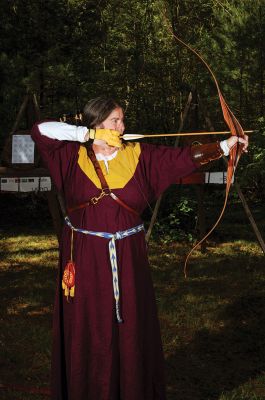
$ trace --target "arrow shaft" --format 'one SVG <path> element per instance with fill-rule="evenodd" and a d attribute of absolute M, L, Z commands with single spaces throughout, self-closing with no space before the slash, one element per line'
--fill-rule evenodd
<path fill-rule="evenodd" d="M 135 134 L 126 134 L 120 137 L 124 139 L 125 140 L 131 140 L 144 138 L 161 137 L 166 137 L 185 136 L 193 136 L 212 135 L 222 135 L 231 134 L 231 132 L 229 131 L 221 131 L 213 132 L 209 131 L 211 132 L 196 132 L 178 133 L 174 133 L 164 134 L 166 133 L 160 134 L 142 134 L 144 135 L 139 134 L 133 135 Z M 252 131 L 254 130 L 250 130 L 246 131 L 243 131 L 247 134 L 254 132 Z"/>

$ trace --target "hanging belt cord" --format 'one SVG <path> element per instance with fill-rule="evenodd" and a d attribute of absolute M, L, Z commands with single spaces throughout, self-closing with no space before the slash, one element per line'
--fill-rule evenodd
<path fill-rule="evenodd" d="M 96 236 L 102 238 L 109 239 L 109 255 L 112 272 L 113 292 L 115 300 L 116 317 L 118 322 L 121 323 L 123 322 L 121 315 L 120 308 L 120 293 L 119 284 L 118 267 L 116 249 L 115 241 L 123 239 L 127 237 L 138 233 L 144 230 L 144 225 L 142 224 L 128 229 L 123 231 L 115 232 L 117 233 L 102 232 L 92 231 L 80 228 L 75 228 L 72 224 L 68 217 L 66 215 L 65 221 L 72 231 L 74 231 L 88 235 Z"/>

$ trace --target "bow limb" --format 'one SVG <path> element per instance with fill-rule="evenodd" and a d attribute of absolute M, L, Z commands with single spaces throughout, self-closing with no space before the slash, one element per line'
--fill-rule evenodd
<path fill-rule="evenodd" d="M 212 77 L 217 89 L 224 120 L 226 123 L 232 135 L 239 137 L 244 137 L 244 131 L 241 125 L 231 110 L 226 102 L 222 93 L 220 89 L 219 84 L 212 70 L 208 64 L 200 54 L 194 49 L 177 36 L 169 25 L 167 18 L 164 13 L 164 19 L 165 19 L 167 28 L 175 40 L 191 51 L 195 55 L 199 58 L 199 59 L 205 66 Z M 230 151 L 230 152 L 227 170 L 227 175 L 226 192 L 225 197 L 224 204 L 219 217 L 214 225 L 210 230 L 191 250 L 187 256 L 185 261 L 184 270 L 185 278 L 187 275 L 187 264 L 190 257 L 193 252 L 213 231 L 219 223 L 224 213 L 227 203 L 229 193 L 232 181 L 235 171 L 237 165 L 243 150 L 243 145 L 237 143 Z"/>
<path fill-rule="evenodd" d="M 184 271 L 185 279 L 187 276 L 187 269 L 188 261 L 192 253 L 207 239 L 217 226 L 222 218 L 224 214 L 227 204 L 230 189 L 235 171 L 237 165 L 240 157 L 242 153 L 242 146 L 238 143 L 230 150 L 229 159 L 227 166 L 226 185 L 225 198 L 224 202 L 223 207 L 217 220 L 213 226 L 207 234 L 191 249 L 186 258 L 184 266 Z M 222 109 L 224 118 L 233 136 L 244 137 L 244 132 L 239 122 L 234 115 L 225 101 L 217 83 L 217 88 Z"/>

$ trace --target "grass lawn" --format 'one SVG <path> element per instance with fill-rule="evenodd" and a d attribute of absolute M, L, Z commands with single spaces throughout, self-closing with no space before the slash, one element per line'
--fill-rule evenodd
<path fill-rule="evenodd" d="M 209 243 L 207 253 L 196 252 L 192 257 L 189 264 L 189 278 L 183 279 L 183 262 L 190 247 L 188 244 L 151 242 L 149 250 L 150 261 L 157 298 L 166 362 L 169 400 L 258 400 L 265 399 L 265 259 L 241 210 L 236 213 L 232 209 Z M 57 240 L 50 227 L 43 228 L 18 224 L 14 229 L 14 222 L 0 230 L 0 280 L 0 316 L 1 320 L 0 341 L 0 383 L 21 385 L 27 387 L 47 387 L 49 383 L 49 372 L 51 349 L 52 310 L 57 269 Z M 0 398 L 4 400 L 35 400 L 48 398 L 44 396 L 2 389 L 0 384 Z M 261 226 L 264 233 L 264 219 L 260 218 Z"/>

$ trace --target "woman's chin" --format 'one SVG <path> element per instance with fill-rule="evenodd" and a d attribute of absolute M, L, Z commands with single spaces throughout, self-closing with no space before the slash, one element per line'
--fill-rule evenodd
<path fill-rule="evenodd" d="M 97 139 L 95 139 L 93 143 L 93 148 L 95 152 L 96 153 L 100 153 L 107 156 L 113 154 L 117 149 L 118 151 L 118 147 L 110 146 L 104 141 Z"/>

